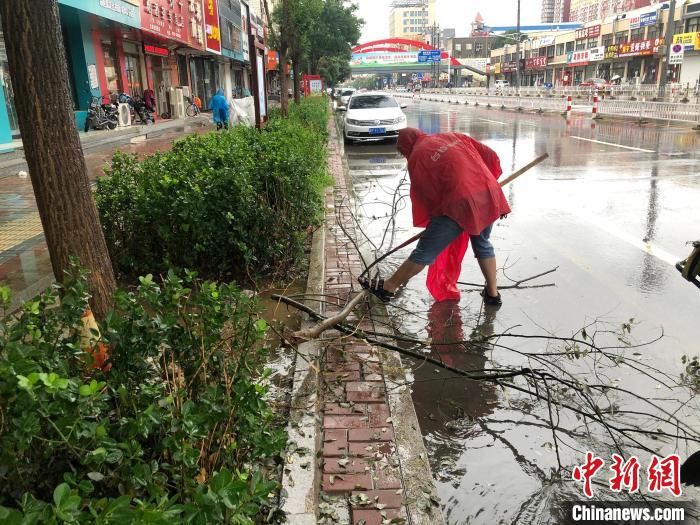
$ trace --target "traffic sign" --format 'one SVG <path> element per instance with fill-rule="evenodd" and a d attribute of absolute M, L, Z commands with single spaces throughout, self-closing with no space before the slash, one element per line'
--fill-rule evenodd
<path fill-rule="evenodd" d="M 417 73 L 417 78 L 418 80 L 422 80 L 423 78 L 423 74 L 424 73 L 421 72 Z"/>
<path fill-rule="evenodd" d="M 685 49 L 683 44 L 678 43 L 670 45 L 670 51 L 668 59 L 668 64 L 671 65 L 682 64 L 684 57 L 684 51 Z"/>
<path fill-rule="evenodd" d="M 418 52 L 418 63 L 431 62 L 441 62 L 441 50 L 437 50 L 426 50 Z"/>

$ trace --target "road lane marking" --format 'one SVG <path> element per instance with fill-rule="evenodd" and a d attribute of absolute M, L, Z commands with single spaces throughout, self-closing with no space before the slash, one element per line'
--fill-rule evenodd
<path fill-rule="evenodd" d="M 572 136 L 569 138 L 595 143 L 612 146 L 631 150 L 644 152 L 651 153 L 655 153 L 655 150 L 651 150 L 623 145 L 614 143 L 585 138 L 577 136 Z"/>
<path fill-rule="evenodd" d="M 597 227 L 603 231 L 625 242 L 630 245 L 639 249 L 674 267 L 677 262 L 683 259 L 683 257 L 676 256 L 654 244 L 647 242 L 616 227 L 609 222 L 605 221 L 593 216 L 581 213 L 573 213 L 574 216 L 584 220 Z"/>
<path fill-rule="evenodd" d="M 494 123 L 505 125 L 508 123 L 500 121 L 499 121 L 487 119 L 485 118 L 478 118 L 478 120 Z"/>

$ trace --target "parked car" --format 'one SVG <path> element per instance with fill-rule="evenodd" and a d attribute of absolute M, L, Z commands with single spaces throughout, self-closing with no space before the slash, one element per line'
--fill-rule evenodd
<path fill-rule="evenodd" d="M 610 82 L 604 79 L 596 78 L 589 78 L 580 83 L 579 86 L 585 88 L 590 88 L 594 89 L 598 91 L 609 91 L 612 86 Z"/>
<path fill-rule="evenodd" d="M 345 88 L 340 91 L 339 96 L 337 100 L 338 104 L 338 107 L 347 107 L 348 102 L 352 94 L 356 92 L 356 88 Z"/>
<path fill-rule="evenodd" d="M 345 144 L 357 141 L 376 141 L 386 139 L 396 139 L 400 130 L 406 127 L 406 117 L 402 110 L 406 105 L 400 105 L 392 95 L 384 92 L 357 93 L 351 96 L 347 105 L 344 121 L 344 140 Z"/>

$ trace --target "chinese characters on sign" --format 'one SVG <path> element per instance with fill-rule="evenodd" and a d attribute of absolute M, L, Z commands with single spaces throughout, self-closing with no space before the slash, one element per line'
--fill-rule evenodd
<path fill-rule="evenodd" d="M 580 51 L 572 51 L 567 54 L 567 64 L 571 66 L 584 66 L 588 64 L 590 60 L 590 50 L 582 50 Z"/>
<path fill-rule="evenodd" d="M 202 11 L 201 0 L 143 0 L 141 26 L 143 30 L 163 36 L 185 43 L 192 47 L 202 49 L 204 48 L 204 31 L 202 21 Z"/>
<path fill-rule="evenodd" d="M 644 27 L 656 24 L 657 22 L 657 15 L 657 12 L 647 13 L 637 16 L 630 18 L 630 28 L 632 29 Z"/>
<path fill-rule="evenodd" d="M 618 46 L 617 44 L 613 44 L 606 47 L 605 46 L 604 57 L 605 59 L 609 59 L 617 57 Z"/>
<path fill-rule="evenodd" d="M 657 493 L 667 490 L 676 497 L 680 497 L 682 492 L 680 486 L 680 459 L 678 455 L 673 454 L 663 458 L 653 455 L 647 470 L 648 492 Z M 614 474 L 608 480 L 608 484 L 611 491 L 620 493 L 624 490 L 630 493 L 638 492 L 640 488 L 640 462 L 634 455 L 626 461 L 616 453 L 612 455 L 613 462 L 609 469 Z M 584 495 L 589 498 L 593 497 L 592 481 L 598 472 L 604 467 L 605 463 L 603 459 L 594 456 L 591 452 L 587 452 L 585 464 L 573 467 L 572 477 L 575 481 L 582 482 Z"/>
<path fill-rule="evenodd" d="M 618 50 L 617 55 L 618 57 L 641 56 L 651 55 L 658 52 L 658 47 L 664 44 L 664 37 L 658 37 L 660 38 L 628 42 L 618 44 Z"/>
<path fill-rule="evenodd" d="M 575 32 L 575 39 L 579 40 L 598 37 L 600 34 L 601 26 L 599 25 L 589 27 L 577 29 Z"/>
<path fill-rule="evenodd" d="M 205 5 L 204 14 L 204 18 L 206 38 L 205 46 L 206 50 L 217 53 L 221 53 L 221 39 L 219 23 L 219 18 L 217 0 L 204 0 Z"/>
<path fill-rule="evenodd" d="M 525 68 L 526 70 L 546 68 L 548 60 L 547 56 L 540 56 L 536 57 L 525 59 Z"/>
<path fill-rule="evenodd" d="M 700 32 L 696 33 L 692 32 L 690 33 L 686 33 L 678 34 L 674 35 L 673 40 L 673 44 L 682 44 L 685 50 L 700 50 Z"/>

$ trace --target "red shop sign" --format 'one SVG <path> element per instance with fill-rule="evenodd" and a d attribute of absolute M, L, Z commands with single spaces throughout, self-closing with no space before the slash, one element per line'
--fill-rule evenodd
<path fill-rule="evenodd" d="M 547 56 L 537 56 L 539 57 L 534 57 L 526 59 L 525 64 L 525 70 L 535 69 L 539 69 L 546 68 L 548 60 Z"/>
<path fill-rule="evenodd" d="M 600 34 L 601 26 L 599 25 L 588 27 L 575 30 L 575 39 L 578 40 L 598 37 Z"/>
<path fill-rule="evenodd" d="M 165 57 L 169 56 L 169 50 L 166 48 L 149 44 L 144 44 L 144 54 L 154 55 L 158 56 Z"/>
<path fill-rule="evenodd" d="M 204 49 L 204 33 L 202 21 L 202 8 L 200 0 L 142 0 L 141 15 L 141 30 L 186 44 L 193 48 Z"/>
<path fill-rule="evenodd" d="M 216 53 L 221 53 L 221 40 L 219 22 L 219 17 L 217 0 L 204 0 L 204 15 L 205 33 L 206 37 L 205 46 L 207 50 Z"/>
<path fill-rule="evenodd" d="M 664 44 L 664 37 L 659 37 L 659 38 L 628 42 L 629 43 L 620 43 L 618 46 L 618 57 L 639 56 L 644 56 L 651 55 L 658 52 L 658 47 Z"/>

